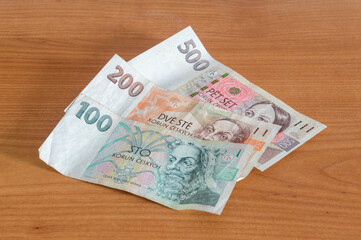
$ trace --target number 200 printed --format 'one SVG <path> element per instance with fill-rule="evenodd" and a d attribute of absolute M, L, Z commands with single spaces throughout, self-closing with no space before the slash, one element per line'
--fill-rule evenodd
<path fill-rule="evenodd" d="M 124 70 L 121 66 L 117 65 L 116 68 L 118 72 L 110 74 L 106 77 L 114 84 L 118 82 L 118 86 L 121 90 L 128 89 L 128 92 L 129 96 L 134 97 L 138 96 L 143 90 L 144 89 L 144 85 L 143 84 L 139 82 L 134 82 L 133 84 L 133 76 L 130 74 L 124 74 Z M 119 81 L 115 78 L 120 77 Z"/>

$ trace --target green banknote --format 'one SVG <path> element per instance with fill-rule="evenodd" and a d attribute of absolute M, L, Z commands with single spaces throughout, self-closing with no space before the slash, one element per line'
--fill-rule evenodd
<path fill-rule="evenodd" d="M 89 126 L 82 134 L 86 137 L 91 137 L 83 142 L 88 143 L 88 150 L 93 151 L 92 147 L 98 147 L 90 142 L 102 143 L 94 158 L 63 158 L 48 163 L 64 175 L 90 182 L 130 192 L 136 195 L 147 198 L 158 203 L 177 210 L 190 209 L 205 211 L 217 214 L 221 213 L 229 197 L 238 178 L 245 173 L 249 158 L 253 152 L 253 145 L 245 144 L 203 140 L 177 133 L 171 130 L 148 125 L 124 118 L 115 114 L 99 103 L 84 95 L 80 95 L 71 105 L 64 116 L 70 123 L 74 121 L 76 125 L 85 122 Z M 67 151 L 67 144 L 61 145 L 61 141 L 70 140 L 73 136 L 69 133 L 63 135 L 67 138 L 60 139 L 56 145 L 57 151 Z M 73 143 L 71 152 L 81 151 L 83 145 L 80 140 L 79 144 Z M 103 135 L 85 135 L 91 131 L 109 132 Z"/>

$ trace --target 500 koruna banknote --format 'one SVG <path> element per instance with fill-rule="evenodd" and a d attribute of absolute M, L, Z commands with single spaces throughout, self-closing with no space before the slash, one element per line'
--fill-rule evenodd
<path fill-rule="evenodd" d="M 298 112 L 277 98 L 247 80 L 239 74 L 212 58 L 190 26 L 180 32 L 131 60 L 128 63 L 147 78 L 160 86 L 180 93 L 201 101 L 207 102 L 213 105 L 248 117 L 254 119 L 279 125 L 281 129 L 261 158 L 259 159 L 257 168 L 263 171 L 284 157 L 323 130 L 326 126 Z"/>

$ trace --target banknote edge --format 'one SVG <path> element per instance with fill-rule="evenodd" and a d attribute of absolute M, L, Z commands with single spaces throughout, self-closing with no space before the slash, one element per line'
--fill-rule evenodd
<path fill-rule="evenodd" d="M 269 161 L 264 164 L 257 165 L 254 167 L 263 172 L 267 169 L 269 168 L 279 161 L 284 158 L 295 150 L 297 149 L 319 133 L 327 128 L 327 126 L 321 123 L 320 122 L 320 126 L 314 132 L 303 139 L 302 143 L 297 146 L 290 151 L 288 152 L 284 152 L 277 156 L 278 157 L 271 158 L 273 159 Z"/>

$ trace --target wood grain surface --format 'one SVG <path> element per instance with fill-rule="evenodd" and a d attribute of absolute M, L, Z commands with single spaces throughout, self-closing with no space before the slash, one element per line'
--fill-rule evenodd
<path fill-rule="evenodd" d="M 336 1 L 332 0 L 252 1 L 83 1 L 77 0 L 39 1 L 0 0 L 0 7 L 0 184 L 0 239 L 247 239 L 361 239 L 361 24 L 361 1 Z M 237 184 L 221 216 L 195 211 L 176 211 L 131 194 L 65 177 L 41 161 L 38 156 L 38 148 L 62 117 L 65 108 L 116 52 L 127 61 L 184 28 L 192 26 L 212 56 L 279 98 L 302 113 L 327 125 L 327 129 L 272 167 L 263 173 L 255 170 L 244 180 Z"/>

